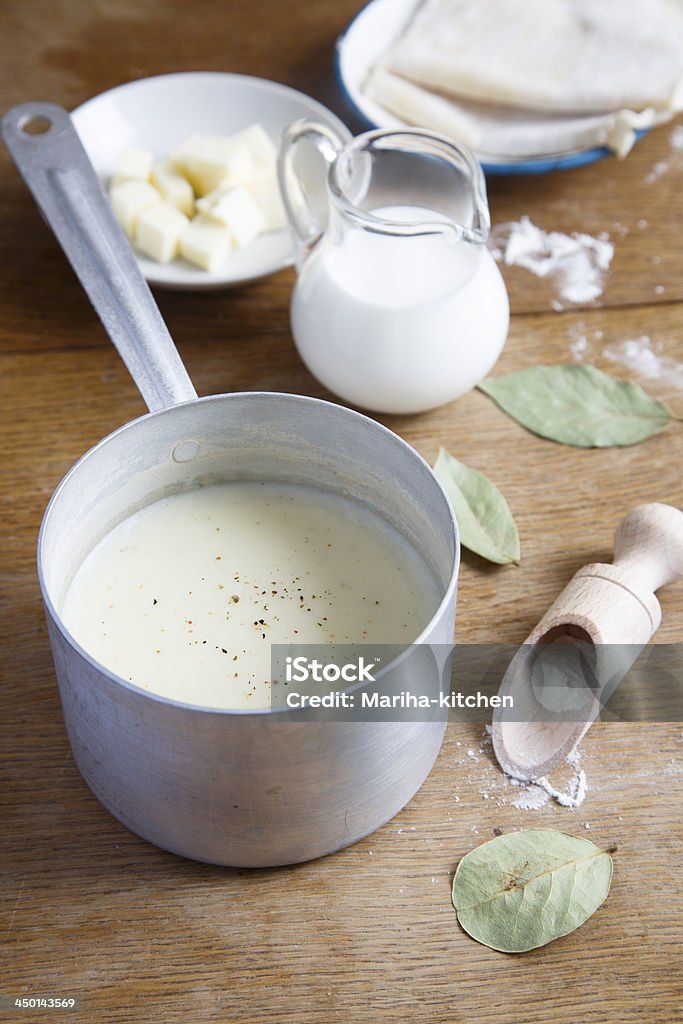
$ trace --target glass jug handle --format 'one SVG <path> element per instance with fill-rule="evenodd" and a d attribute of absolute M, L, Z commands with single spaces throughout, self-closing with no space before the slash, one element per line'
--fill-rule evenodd
<path fill-rule="evenodd" d="M 334 131 L 325 125 L 304 119 L 291 123 L 283 135 L 278 158 L 278 180 L 283 203 L 296 246 L 296 261 L 298 270 L 311 249 L 323 234 L 324 230 L 313 213 L 295 166 L 297 147 L 302 138 L 310 140 L 318 150 L 328 166 L 334 162 L 344 143 Z"/>

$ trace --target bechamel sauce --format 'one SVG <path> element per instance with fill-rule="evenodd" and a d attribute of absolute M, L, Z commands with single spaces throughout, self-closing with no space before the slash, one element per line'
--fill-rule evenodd
<path fill-rule="evenodd" d="M 61 617 L 80 645 L 105 667 L 140 687 L 178 701 L 215 708 L 269 708 L 272 644 L 307 643 L 411 643 L 435 613 L 439 598 L 432 572 L 402 535 L 378 515 L 350 500 L 300 485 L 229 483 L 194 489 L 158 501 L 127 518 L 99 542 L 81 566 L 67 592 Z"/>

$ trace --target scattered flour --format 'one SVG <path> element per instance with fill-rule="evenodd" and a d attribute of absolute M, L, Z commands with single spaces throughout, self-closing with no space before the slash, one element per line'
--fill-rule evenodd
<path fill-rule="evenodd" d="M 526 810 L 539 809 L 551 799 L 555 800 L 559 805 L 570 808 L 576 808 L 582 804 L 588 791 L 588 786 L 585 771 L 580 767 L 581 757 L 579 749 L 575 749 L 566 757 L 566 762 L 574 769 L 574 773 L 570 779 L 565 791 L 559 790 L 552 786 L 547 777 L 541 777 L 532 782 L 528 783 L 509 777 L 511 784 L 523 788 L 523 792 L 513 801 L 514 806 Z"/>
<path fill-rule="evenodd" d="M 537 809 L 552 799 L 563 807 L 576 808 L 582 804 L 586 796 L 588 789 L 586 775 L 583 769 L 577 768 L 569 783 L 566 791 L 559 790 L 552 786 L 547 777 L 540 777 L 532 783 L 526 784 L 523 792 L 513 803 L 516 808 L 528 810 Z"/>
<path fill-rule="evenodd" d="M 666 174 L 669 169 L 669 160 L 662 160 L 654 164 L 643 180 L 645 184 L 653 184 Z"/>
<path fill-rule="evenodd" d="M 593 343 L 601 342 L 604 336 L 604 332 L 600 330 L 595 330 L 588 332 L 586 324 L 581 320 L 570 326 L 568 333 L 570 344 L 570 351 L 574 361 L 581 362 L 592 357 L 594 350 Z"/>
<path fill-rule="evenodd" d="M 546 777 L 542 777 L 536 780 L 535 785 L 541 788 L 553 799 L 562 806 L 572 808 L 578 808 L 583 802 L 588 790 L 586 775 L 582 769 L 577 769 L 576 774 L 570 779 L 567 791 L 561 791 L 554 788 Z"/>
<path fill-rule="evenodd" d="M 540 277 L 552 277 L 557 281 L 562 299 L 572 303 L 583 303 L 595 300 L 602 294 L 604 277 L 613 258 L 614 247 L 605 233 L 597 237 L 575 232 L 569 235 L 556 231 L 546 232 L 534 225 L 528 216 L 523 216 L 520 221 L 501 225 L 491 233 L 492 249 L 494 257 L 508 265 L 520 266 Z M 555 301 L 552 308 L 559 309 L 564 307 Z"/>
<path fill-rule="evenodd" d="M 582 334 L 572 340 L 570 347 L 570 350 L 574 360 L 580 362 L 589 352 L 590 347 L 589 345 L 588 338 Z"/>
<path fill-rule="evenodd" d="M 588 788 L 586 776 L 580 765 L 581 753 L 576 749 L 568 755 L 566 762 L 573 771 L 565 790 L 556 789 L 546 777 L 530 782 L 518 779 L 503 773 L 492 751 L 491 726 L 486 726 L 479 748 L 471 748 L 461 754 L 456 763 L 461 770 L 467 767 L 465 782 L 478 788 L 481 799 L 498 806 L 511 805 L 522 810 L 537 810 L 552 800 L 567 808 L 576 808 L 584 801 Z M 453 802 L 460 803 L 460 796 L 454 795 Z M 511 788 L 515 795 L 512 799 Z"/>
<path fill-rule="evenodd" d="M 603 348 L 599 344 L 603 339 L 603 332 L 599 330 L 588 332 L 584 323 L 580 321 L 569 329 L 570 354 L 575 362 L 590 361 L 599 355 L 645 379 L 661 380 L 678 388 L 683 388 L 683 363 L 663 354 L 663 341 L 657 341 L 645 335 L 612 343 Z"/>
<path fill-rule="evenodd" d="M 539 786 L 531 785 L 524 789 L 523 793 L 518 798 L 513 801 L 513 806 L 519 809 L 526 810 L 535 810 L 545 805 L 549 799 L 549 794 Z"/>
<path fill-rule="evenodd" d="M 627 339 L 604 348 L 603 355 L 609 360 L 635 372 L 644 378 L 662 380 L 679 387 L 683 388 L 683 363 L 661 354 L 662 344 L 654 342 L 646 334 L 633 339 Z"/>
<path fill-rule="evenodd" d="M 669 143 L 672 154 L 671 158 L 658 161 L 651 169 L 643 180 L 645 184 L 653 184 L 659 180 L 671 170 L 679 170 L 683 169 L 683 125 L 679 124 L 673 128 L 669 136 Z"/>
<path fill-rule="evenodd" d="M 580 751 L 577 747 L 569 753 L 565 761 L 571 766 L 577 768 L 580 766 L 581 760 L 581 755 Z"/>

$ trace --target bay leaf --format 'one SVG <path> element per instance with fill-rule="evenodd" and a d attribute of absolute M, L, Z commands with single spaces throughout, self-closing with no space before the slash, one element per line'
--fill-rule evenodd
<path fill-rule="evenodd" d="M 528 829 L 500 836 L 484 844 L 462 858 L 455 873 L 452 896 L 459 922 L 467 933 L 482 944 L 503 952 L 524 952 L 546 944 L 575 930 L 595 912 L 608 895 L 613 869 L 610 851 L 600 849 L 589 840 L 551 829 Z"/>
<path fill-rule="evenodd" d="M 508 504 L 499 489 L 483 474 L 468 467 L 441 447 L 433 470 L 451 500 L 458 525 L 462 545 L 482 557 L 497 564 L 506 564 L 520 561 L 520 544 L 518 530 Z"/>
<path fill-rule="evenodd" d="M 505 412 L 530 431 L 556 442 L 579 447 L 605 447 L 633 445 L 665 429 L 673 417 L 665 405 L 652 397 L 633 381 L 610 375 L 590 365 L 564 364 L 534 367 L 484 380 L 478 388 L 493 399 Z"/>

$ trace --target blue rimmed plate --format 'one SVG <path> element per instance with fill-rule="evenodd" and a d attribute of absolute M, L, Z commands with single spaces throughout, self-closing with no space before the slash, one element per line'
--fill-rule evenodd
<path fill-rule="evenodd" d="M 362 88 L 370 69 L 407 23 L 420 0 L 371 0 L 358 13 L 337 40 L 335 59 L 338 82 L 347 104 L 361 123 L 368 128 L 393 128 L 405 126 L 400 120 L 364 94 Z M 589 164 L 613 154 L 605 146 L 583 149 L 571 149 L 549 155 L 514 158 L 483 153 L 476 154 L 486 173 L 500 175 L 523 174 L 537 174 Z M 641 137 L 646 131 L 641 131 L 636 134 Z"/>

